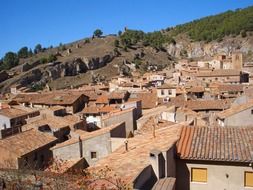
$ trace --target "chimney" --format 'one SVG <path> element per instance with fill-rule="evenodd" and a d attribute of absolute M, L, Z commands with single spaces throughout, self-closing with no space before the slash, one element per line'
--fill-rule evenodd
<path fill-rule="evenodd" d="M 128 140 L 127 139 L 124 141 L 125 145 L 125 150 L 128 151 Z"/>
<path fill-rule="evenodd" d="M 152 167 L 157 178 L 157 179 L 164 178 L 166 173 L 166 160 L 161 151 L 155 149 L 150 151 L 150 155 L 149 159 Z"/>
<path fill-rule="evenodd" d="M 79 137 L 79 144 L 80 158 L 82 158 L 83 157 L 83 153 L 82 142 L 80 135 Z"/>

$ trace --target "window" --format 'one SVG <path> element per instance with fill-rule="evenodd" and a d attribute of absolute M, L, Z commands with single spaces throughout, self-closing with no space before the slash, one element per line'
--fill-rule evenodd
<path fill-rule="evenodd" d="M 253 172 L 249 172 L 247 170 L 244 174 L 244 186 L 247 187 L 253 187 Z"/>
<path fill-rule="evenodd" d="M 161 93 L 161 95 L 164 95 L 164 90 L 162 88 Z"/>
<path fill-rule="evenodd" d="M 205 168 L 191 168 L 191 181 L 194 182 L 201 182 L 206 183 L 207 181 L 207 169 Z"/>
<path fill-rule="evenodd" d="M 97 152 L 91 152 L 91 159 L 96 159 L 97 157 Z"/>
<path fill-rule="evenodd" d="M 253 110 L 251 110 L 251 114 L 253 115 Z"/>
<path fill-rule="evenodd" d="M 168 90 L 168 94 L 171 95 L 172 95 L 172 90 Z"/>

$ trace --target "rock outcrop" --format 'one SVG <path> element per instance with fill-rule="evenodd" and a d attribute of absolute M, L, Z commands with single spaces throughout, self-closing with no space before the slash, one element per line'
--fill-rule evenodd
<path fill-rule="evenodd" d="M 194 58 L 206 56 L 213 56 L 217 54 L 224 54 L 229 55 L 234 51 L 238 51 L 238 50 L 244 53 L 248 53 L 248 52 L 253 50 L 253 41 L 252 37 L 245 38 L 235 37 L 237 38 L 228 37 L 223 40 L 223 41 L 219 42 L 215 41 L 209 43 L 201 42 L 192 42 L 191 43 L 189 39 L 184 39 L 178 40 L 176 44 L 169 44 L 165 46 L 166 49 L 169 54 L 175 57 L 181 57 L 184 51 L 187 55 L 190 58 Z"/>

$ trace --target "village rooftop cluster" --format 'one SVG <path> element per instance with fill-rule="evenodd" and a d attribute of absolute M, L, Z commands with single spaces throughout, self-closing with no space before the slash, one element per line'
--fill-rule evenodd
<path fill-rule="evenodd" d="M 234 52 L 229 55 L 218 55 L 193 61 L 186 59 L 180 60 L 173 67 L 173 71 L 153 72 L 146 73 L 142 76 L 124 77 L 116 77 L 107 83 L 85 85 L 78 88 L 52 91 L 32 92 L 25 92 L 18 86 L 10 87 L 10 93 L 4 95 L 0 102 L 0 168 L 7 169 L 21 169 L 49 171 L 51 160 L 60 160 L 64 162 L 58 170 L 53 172 L 62 173 L 77 169 L 97 170 L 107 166 L 125 182 L 135 189 L 199 190 L 228 189 L 233 190 L 253 188 L 253 172 L 252 168 L 253 156 L 253 93 L 252 79 L 253 63 L 244 61 L 242 52 Z"/>

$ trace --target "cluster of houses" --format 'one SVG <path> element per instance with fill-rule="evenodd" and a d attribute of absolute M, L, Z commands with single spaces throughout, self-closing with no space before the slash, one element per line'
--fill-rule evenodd
<path fill-rule="evenodd" d="M 242 53 L 236 52 L 229 56 L 219 55 L 209 59 L 204 59 L 197 61 L 179 60 L 172 73 L 162 72 L 147 73 L 140 77 L 122 77 L 114 78 L 106 84 L 88 85 L 73 89 L 33 93 L 24 93 L 12 88 L 6 99 L 0 100 L 0 168 L 19 169 L 32 169 L 47 170 L 52 161 L 64 161 L 64 168 L 58 172 L 67 172 L 73 169 L 83 169 L 98 170 L 107 166 L 135 189 L 174 190 L 229 189 L 233 190 L 244 189 L 253 189 L 253 99 L 252 95 L 253 89 L 251 72 L 245 67 Z"/>

